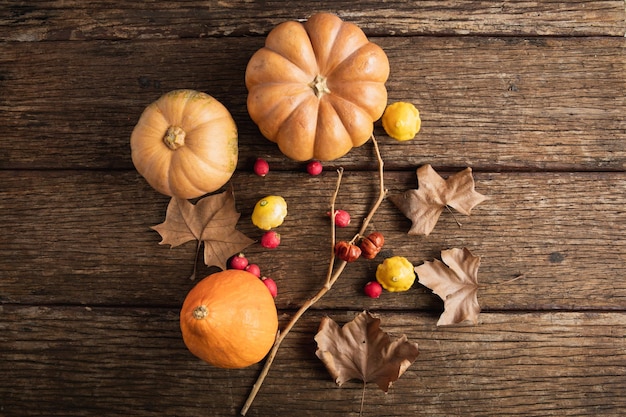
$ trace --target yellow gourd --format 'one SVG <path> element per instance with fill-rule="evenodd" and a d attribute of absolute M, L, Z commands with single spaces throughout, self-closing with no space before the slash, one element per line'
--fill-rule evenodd
<path fill-rule="evenodd" d="M 387 106 L 382 118 L 382 124 L 384 129 L 389 136 L 399 141 L 406 141 L 414 138 L 421 128 L 421 119 L 418 109 L 412 103 L 402 102 L 396 102 Z"/>
<path fill-rule="evenodd" d="M 399 292 L 406 291 L 411 288 L 415 280 L 415 273 L 413 265 L 405 258 L 401 256 L 392 256 L 394 257 L 387 258 L 377 267 L 376 276 L 377 281 L 381 284 L 384 289 L 391 292 Z"/>
<path fill-rule="evenodd" d="M 274 195 L 270 195 L 261 199 L 255 204 L 251 218 L 254 225 L 264 230 L 268 230 L 280 226 L 283 222 L 287 214 L 287 204 L 283 197 Z"/>

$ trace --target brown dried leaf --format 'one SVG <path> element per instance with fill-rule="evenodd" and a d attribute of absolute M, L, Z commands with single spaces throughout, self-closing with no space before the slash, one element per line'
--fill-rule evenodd
<path fill-rule="evenodd" d="M 414 268 L 420 283 L 429 288 L 444 301 L 444 311 L 437 324 L 438 326 L 456 324 L 466 321 L 470 321 L 477 324 L 480 307 L 477 299 L 478 281 L 477 274 L 480 263 L 480 257 L 475 256 L 466 248 L 460 249 L 454 248 L 440 252 L 443 262 L 436 260 L 426 263 Z"/>
<path fill-rule="evenodd" d="M 173 197 L 168 204 L 165 221 L 153 227 L 162 237 L 160 244 L 169 244 L 172 248 L 193 240 L 204 242 L 204 261 L 207 266 L 217 266 L 225 270 L 228 258 L 238 253 L 254 242 L 235 228 L 241 214 L 236 211 L 233 190 L 228 190 L 222 193 L 209 196 L 201 199 L 194 205 L 187 200 Z"/>
<path fill-rule="evenodd" d="M 405 216 L 412 221 L 412 226 L 408 232 L 409 235 L 428 235 L 434 228 L 443 210 L 447 206 L 452 207 L 462 214 L 469 215 L 473 207 L 485 200 L 485 196 L 475 191 L 472 171 L 469 167 L 455 174 L 445 180 L 428 164 L 417 169 L 418 189 L 407 190 L 402 194 L 389 196 L 389 198 Z"/>
<path fill-rule="evenodd" d="M 392 383 L 397 380 L 416 359 L 418 355 L 418 344 L 408 341 L 405 335 L 393 341 L 388 334 L 380 330 L 380 319 L 374 317 L 369 313 L 364 311 L 341 328 L 331 318 L 323 317 L 318 332 L 315 338 L 317 345 L 316 355 L 320 358 L 339 387 L 345 382 L 352 379 L 359 379 L 365 382 L 376 382 L 380 389 L 387 392 Z"/>

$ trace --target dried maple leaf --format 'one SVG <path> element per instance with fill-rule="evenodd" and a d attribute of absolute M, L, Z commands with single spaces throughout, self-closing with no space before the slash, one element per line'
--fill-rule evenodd
<path fill-rule="evenodd" d="M 350 322 L 340 328 L 333 320 L 328 317 L 323 318 L 315 338 L 317 345 L 316 355 L 320 358 L 339 387 L 345 382 L 352 379 L 359 379 L 365 382 L 376 382 L 380 389 L 387 392 L 392 383 L 397 380 L 414 361 L 418 355 L 418 344 L 408 341 L 405 335 L 393 341 L 388 334 L 380 330 L 380 319 L 374 317 L 369 313 L 364 311 L 358 315 Z"/>
<path fill-rule="evenodd" d="M 444 208 L 449 206 L 466 215 L 470 215 L 471 209 L 486 199 L 485 196 L 475 191 L 472 171 L 469 167 L 455 174 L 444 180 L 430 165 L 424 165 L 417 169 L 418 189 L 407 190 L 402 194 L 389 196 L 389 198 L 408 219 L 412 220 L 412 226 L 408 232 L 409 235 L 428 235 L 434 228 Z"/>
<path fill-rule="evenodd" d="M 477 275 L 481 257 L 474 256 L 466 247 L 462 249 L 454 248 L 440 252 L 443 262 L 436 260 L 426 263 L 414 268 L 420 283 L 430 289 L 444 301 L 444 311 L 438 321 L 437 326 L 456 324 L 466 321 L 471 321 L 476 325 L 480 308 L 477 298 L 478 283 Z"/>
<path fill-rule="evenodd" d="M 233 190 L 228 190 L 222 193 L 209 196 L 201 199 L 194 205 L 187 200 L 173 197 L 168 204 L 165 221 L 158 225 L 151 227 L 162 236 L 161 244 L 169 244 L 172 248 L 193 240 L 204 243 L 204 261 L 207 266 L 217 266 L 225 270 L 228 258 L 255 242 L 235 228 L 241 213 L 236 212 Z"/>

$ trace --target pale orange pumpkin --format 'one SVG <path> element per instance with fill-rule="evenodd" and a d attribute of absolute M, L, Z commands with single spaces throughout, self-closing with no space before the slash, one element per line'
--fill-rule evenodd
<path fill-rule="evenodd" d="M 165 195 L 188 199 L 195 198 L 217 190 L 228 182 L 236 168 L 238 156 L 238 136 L 236 124 L 228 110 L 219 101 L 207 94 L 192 90 L 175 90 L 165 94 L 145 109 L 131 135 L 131 144 L 132 160 L 137 170 L 153 188 Z"/>
<path fill-rule="evenodd" d="M 273 345 L 278 327 L 277 312 L 273 298 L 265 285 L 259 278 L 247 271 L 229 269 L 208 276 L 194 286 L 184 300 L 180 314 L 180 326 L 184 342 L 191 353 L 214 366 L 222 368 L 242 368 L 256 363 L 265 357 Z"/>
<path fill-rule="evenodd" d="M 279 148 L 286 156 L 299 161 L 312 159 L 331 160 L 341 157 L 352 149 L 367 142 L 373 132 L 373 124 L 384 112 L 387 101 L 386 81 L 389 75 L 389 64 L 387 56 L 379 46 L 369 41 L 360 28 L 330 13 L 319 13 L 311 17 L 303 24 L 293 21 L 281 23 L 268 34 L 265 45 L 252 56 L 246 68 L 245 80 L 248 91 L 247 106 L 250 116 L 267 139 L 277 143 Z"/>

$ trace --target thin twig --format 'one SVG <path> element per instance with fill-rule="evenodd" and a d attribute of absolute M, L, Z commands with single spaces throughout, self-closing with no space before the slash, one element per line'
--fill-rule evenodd
<path fill-rule="evenodd" d="M 294 315 L 286 326 L 283 331 L 278 333 L 272 348 L 269 353 L 263 368 L 256 381 L 250 393 L 248 398 L 241 411 L 241 415 L 245 416 L 256 396 L 267 375 L 282 342 L 292 328 L 303 314 L 316 302 L 332 287 L 332 283 L 336 279 L 332 272 L 335 258 L 333 249 L 329 268 L 324 286 L 310 299 L 306 301 Z M 342 178 L 343 169 L 338 170 L 338 176 L 335 191 L 331 200 L 331 233 L 333 241 L 335 236 L 334 209 L 336 199 Z M 343 270 L 348 262 L 342 261 L 335 273 L 337 277 Z M 334 248 L 334 244 L 330 246 Z"/>
<path fill-rule="evenodd" d="M 364 220 L 360 229 L 353 239 L 354 242 L 359 236 L 364 235 L 366 230 L 374 215 L 378 209 L 380 205 L 386 196 L 388 192 L 384 185 L 384 162 L 381 156 L 377 141 L 372 134 L 372 139 L 374 146 L 378 162 L 379 184 L 379 195 L 375 203 L 370 210 L 369 214 Z"/>
<path fill-rule="evenodd" d="M 335 240 L 335 224 L 334 220 L 335 210 L 335 205 L 343 175 L 343 168 L 337 169 L 338 175 L 335 191 L 331 199 L 331 253 L 329 266 L 324 286 L 313 297 L 306 301 L 294 315 L 282 331 L 278 332 L 274 343 L 268 355 L 265 363 L 240 413 L 243 416 L 245 416 L 259 391 L 270 369 L 282 342 L 303 314 L 329 291 L 337 280 L 347 265 L 347 262 L 342 260 L 335 270 L 335 256 L 334 252 Z M 352 240 L 353 243 L 359 236 L 363 235 L 374 215 L 387 194 L 387 189 L 384 188 L 383 166 L 383 162 L 378 145 L 373 134 L 371 138 L 374 145 L 379 166 L 380 186 L 379 194 L 378 198 L 367 216 L 364 220 L 359 231 Z"/>
<path fill-rule="evenodd" d="M 196 279 L 197 271 L 197 265 L 200 249 L 202 242 L 201 240 L 198 240 L 197 243 L 196 251 L 193 266 L 193 270 L 191 275 L 189 278 L 190 280 L 194 280 Z"/>
<path fill-rule="evenodd" d="M 335 215 L 336 217 L 335 205 L 343 175 L 343 168 L 341 167 L 337 169 L 338 176 L 335 190 L 331 199 L 330 208 L 331 217 L 330 220 L 331 224 L 330 253 L 330 260 L 326 277 L 325 287 L 330 284 L 330 277 L 332 276 L 332 272 L 334 268 L 335 260 L 334 248 L 336 239 L 336 232 Z"/>
<path fill-rule="evenodd" d="M 361 417 L 363 412 L 365 396 L 366 388 L 366 384 L 368 384 L 364 381 L 363 380 L 363 385 L 361 399 L 359 413 L 359 417 Z"/>
<path fill-rule="evenodd" d="M 462 226 L 462 225 L 455 215 L 453 211 L 451 209 L 449 205 L 446 205 L 445 207 L 447 210 L 452 216 L 458 227 L 461 228 Z"/>
<path fill-rule="evenodd" d="M 520 274 L 513 278 L 506 281 L 494 284 L 497 285 L 508 284 L 518 280 L 521 279 L 525 278 L 527 276 L 524 274 Z"/>

